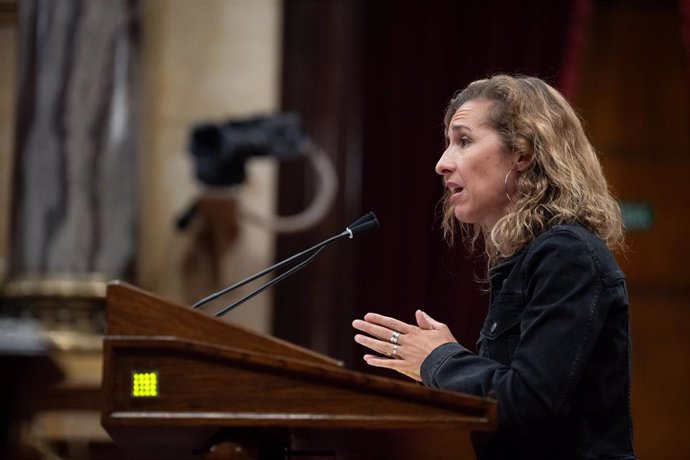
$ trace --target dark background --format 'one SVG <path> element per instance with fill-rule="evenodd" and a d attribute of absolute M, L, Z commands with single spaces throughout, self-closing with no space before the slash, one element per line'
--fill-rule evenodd
<path fill-rule="evenodd" d="M 322 144 L 338 166 L 341 185 L 339 200 L 328 221 L 311 233 L 280 239 L 278 259 L 295 252 L 310 242 L 332 235 L 365 212 L 373 209 L 383 225 L 379 232 L 333 248 L 304 273 L 277 289 L 275 333 L 346 360 L 349 366 L 360 367 L 360 350 L 352 348 L 351 320 L 371 310 L 413 321 L 414 309 L 425 308 L 432 316 L 454 325 L 457 335 L 472 346 L 486 308 L 480 285 L 472 279 L 485 273 L 485 264 L 480 254 L 470 258 L 460 243 L 451 251 L 441 239 L 438 202 L 442 195 L 442 183 L 433 170 L 444 147 L 442 115 L 450 96 L 469 82 L 499 72 L 539 75 L 557 86 L 569 38 L 567 32 L 573 7 L 567 2 L 395 2 L 391 1 L 363 2 L 294 1 L 285 3 L 283 108 L 302 112 L 308 131 Z M 280 178 L 279 206 L 282 213 L 302 209 L 311 196 L 298 196 L 291 192 L 309 171 L 299 164 L 284 166 Z M 529 27 L 514 26 L 529 22 Z"/>
<path fill-rule="evenodd" d="M 686 184 L 690 171 L 688 39 L 688 2 L 658 1 L 349 1 L 287 0 L 284 7 L 282 108 L 302 112 L 308 132 L 324 147 L 337 166 L 341 186 L 336 204 L 326 221 L 308 233 L 278 238 L 278 260 L 336 233 L 364 213 L 373 210 L 382 222 L 381 231 L 332 247 L 304 271 L 276 288 L 273 332 L 281 337 L 343 360 L 349 368 L 364 370 L 363 349 L 354 343 L 351 321 L 371 310 L 412 322 L 417 307 L 448 324 L 461 343 L 473 348 L 488 304 L 475 278 L 485 275 L 486 265 L 481 255 L 469 256 L 461 244 L 449 249 L 442 239 L 437 204 L 442 195 L 441 183 L 433 168 L 443 149 L 442 116 L 449 97 L 473 80 L 501 72 L 537 75 L 560 89 L 580 113 L 616 195 L 623 201 L 651 207 L 654 217 L 651 227 L 628 231 L 629 251 L 617 255 L 629 281 L 633 346 L 633 407 L 637 452 L 640 458 L 681 458 L 690 446 L 682 442 L 689 427 L 690 346 L 690 286 L 685 265 L 690 252 L 686 231 L 690 209 Z M 311 172 L 303 163 L 280 166 L 279 212 L 296 213 L 311 200 L 310 190 L 296 195 L 294 184 L 313 183 Z"/>

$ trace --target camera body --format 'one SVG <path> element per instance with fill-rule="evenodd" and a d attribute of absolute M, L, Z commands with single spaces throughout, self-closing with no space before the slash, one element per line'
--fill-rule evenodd
<path fill-rule="evenodd" d="M 207 186 L 230 186 L 243 183 L 246 176 L 245 162 L 251 157 L 272 156 L 281 159 L 291 159 L 300 156 L 308 142 L 308 138 L 301 128 L 301 120 L 298 114 L 286 112 L 267 116 L 261 116 L 243 120 L 233 120 L 220 124 L 199 124 L 192 128 L 189 146 L 189 150 L 194 159 L 197 178 Z"/>

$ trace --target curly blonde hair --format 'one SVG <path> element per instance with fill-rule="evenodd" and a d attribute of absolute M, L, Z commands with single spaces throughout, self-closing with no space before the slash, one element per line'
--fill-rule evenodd
<path fill-rule="evenodd" d="M 519 152 L 530 160 L 528 168 L 517 176 L 516 189 L 507 213 L 491 228 L 483 228 L 478 225 L 460 223 L 462 236 L 473 250 L 479 237 L 483 239 L 489 267 L 514 254 L 554 224 L 578 223 L 586 227 L 604 241 L 610 249 L 622 249 L 624 245 L 623 223 L 619 206 L 611 193 L 595 151 L 590 143 L 574 110 L 559 92 L 539 78 L 497 75 L 490 78 L 473 82 L 453 97 L 446 110 L 445 117 L 446 132 L 452 116 L 466 101 L 482 99 L 494 102 L 488 117 L 490 126 L 498 132 L 507 152 Z M 446 239 L 452 244 L 458 226 L 447 194 L 444 200 L 443 228 Z"/>

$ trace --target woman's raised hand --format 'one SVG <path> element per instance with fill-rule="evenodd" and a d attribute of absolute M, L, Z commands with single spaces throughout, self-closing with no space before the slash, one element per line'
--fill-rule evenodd
<path fill-rule="evenodd" d="M 440 345 L 451 342 L 457 342 L 446 325 L 434 320 L 421 310 L 417 310 L 415 314 L 417 325 L 408 324 L 393 318 L 373 313 L 367 313 L 362 320 L 356 320 L 352 323 L 354 328 L 366 334 L 355 334 L 355 341 L 377 353 L 364 355 L 364 360 L 371 366 L 393 369 L 417 381 L 421 381 L 420 370 L 422 363 L 431 352 Z"/>

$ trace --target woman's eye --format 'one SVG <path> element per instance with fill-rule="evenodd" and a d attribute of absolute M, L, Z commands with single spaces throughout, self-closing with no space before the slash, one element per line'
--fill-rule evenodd
<path fill-rule="evenodd" d="M 461 147 L 466 147 L 468 144 L 469 146 L 470 141 L 468 138 L 464 137 L 462 138 L 460 138 L 458 142 Z"/>

